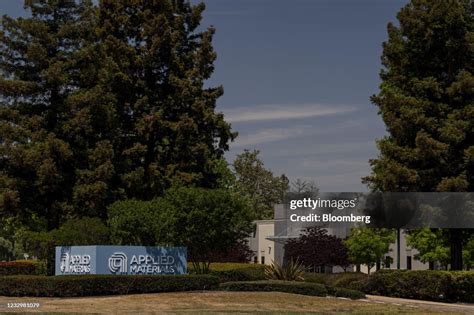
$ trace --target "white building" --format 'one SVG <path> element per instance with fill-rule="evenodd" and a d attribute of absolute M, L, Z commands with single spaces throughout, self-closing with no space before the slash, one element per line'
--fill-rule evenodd
<path fill-rule="evenodd" d="M 249 245 L 254 254 L 253 263 L 266 264 L 270 264 L 274 261 L 282 264 L 284 255 L 284 245 L 287 240 L 293 238 L 298 238 L 302 231 L 301 227 L 297 229 L 293 226 L 288 226 L 288 222 L 286 212 L 284 205 L 275 205 L 274 220 L 261 220 L 255 221 L 256 227 L 255 232 L 249 240 Z M 405 234 L 402 229 L 400 234 L 399 255 L 399 268 L 403 269 L 424 270 L 429 269 L 429 265 L 413 259 L 418 252 L 414 249 L 407 247 Z M 390 250 L 385 259 L 382 263 L 371 269 L 371 273 L 377 269 L 398 269 L 397 265 L 398 241 L 390 245 Z M 329 227 L 327 229 L 329 234 L 342 238 L 348 237 L 349 229 L 343 228 Z M 326 272 L 343 272 L 342 268 L 337 267 L 326 269 Z M 361 265 L 360 271 L 366 273 L 369 271 L 366 265 Z M 351 266 L 352 271 L 356 271 L 356 266 Z"/>
<path fill-rule="evenodd" d="M 249 241 L 249 245 L 254 254 L 252 261 L 253 263 L 264 264 L 271 264 L 275 259 L 275 242 L 270 238 L 275 235 L 275 220 L 260 220 L 255 222 L 256 226 L 255 231 Z"/>

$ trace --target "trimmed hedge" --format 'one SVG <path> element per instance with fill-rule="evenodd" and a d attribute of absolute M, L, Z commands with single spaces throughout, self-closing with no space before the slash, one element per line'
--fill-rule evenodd
<path fill-rule="evenodd" d="M 265 276 L 264 272 L 265 266 L 260 264 L 240 263 L 211 263 L 210 268 L 209 274 L 213 275 L 219 278 L 220 282 L 243 281 L 250 281 L 265 280 Z M 194 273 L 194 269 L 191 263 L 188 263 L 188 270 L 191 274 Z"/>
<path fill-rule="evenodd" d="M 219 286 L 221 290 L 230 291 L 263 291 L 270 292 L 274 291 L 314 296 L 326 296 L 328 292 L 325 286 L 321 284 L 302 282 L 288 281 L 270 280 L 265 281 L 247 281 L 231 282 L 223 283 Z"/>
<path fill-rule="evenodd" d="M 217 277 L 209 275 L 158 275 L 154 276 L 140 275 L 127 276 L 113 275 L 82 275 L 80 276 L 12 276 L 0 277 L 0 295 L 9 296 L 62 297 L 88 296 L 145 293 L 172 292 L 182 291 L 205 290 L 217 289 L 220 280 Z"/>
<path fill-rule="evenodd" d="M 451 280 L 451 289 L 448 295 L 452 300 L 474 303 L 474 271 L 457 271 L 455 272 L 450 272 Z"/>
<path fill-rule="evenodd" d="M 260 264 L 242 263 L 211 263 L 210 266 L 210 270 L 217 271 L 241 270 L 243 269 L 248 270 L 254 270 L 258 271 L 260 270 L 263 272 L 265 265 Z"/>
<path fill-rule="evenodd" d="M 328 287 L 336 287 L 365 292 L 367 284 L 368 279 L 368 275 L 358 272 L 346 272 L 342 273 L 335 273 L 331 274 L 323 273 L 305 273 L 305 281 L 308 282 L 319 283 L 324 284 Z"/>
<path fill-rule="evenodd" d="M 307 282 L 321 283 L 328 286 L 337 287 L 342 287 L 346 288 L 347 287 L 354 282 L 365 280 L 369 277 L 365 274 L 357 272 L 345 272 L 343 273 L 306 273 L 304 277 Z"/>
<path fill-rule="evenodd" d="M 37 273 L 37 264 L 32 261 L 28 261 L 23 261 L 0 262 L 0 276 L 17 275 L 36 275 Z"/>
<path fill-rule="evenodd" d="M 307 282 L 325 284 L 326 286 L 328 278 L 329 274 L 321 273 L 306 272 L 304 275 L 304 281 Z"/>
<path fill-rule="evenodd" d="M 348 289 L 355 290 L 363 292 L 367 292 L 368 291 L 367 288 L 369 279 L 367 276 L 365 279 L 353 281 L 352 282 L 339 286 Z"/>
<path fill-rule="evenodd" d="M 448 297 L 445 295 L 449 292 L 450 282 L 449 274 L 445 272 L 427 271 L 390 270 L 380 270 L 371 275 L 368 284 L 368 290 L 373 294 L 388 296 L 417 299 L 438 300 L 444 300 Z"/>
<path fill-rule="evenodd" d="M 220 282 L 243 281 L 252 281 L 265 280 L 265 275 L 263 269 L 258 269 L 250 268 L 248 269 L 222 270 L 218 271 L 214 270 L 210 270 L 210 274 L 215 276 L 219 278 Z"/>
<path fill-rule="evenodd" d="M 330 281 L 329 285 L 337 287 L 346 288 L 351 288 L 354 283 L 367 281 L 368 277 L 368 275 L 362 273 L 354 272 L 348 272 L 346 273 L 334 274 L 334 276 Z"/>
<path fill-rule="evenodd" d="M 380 270 L 369 277 L 366 288 L 367 293 L 396 297 L 441 301 L 453 301 L 474 302 L 474 272 L 468 271 L 461 271 L 457 272 L 447 271 L 439 271 L 425 270 L 421 271 L 403 270 Z"/>
<path fill-rule="evenodd" d="M 358 290 L 355 290 L 338 287 L 327 287 L 328 293 L 329 295 L 337 297 L 341 297 L 353 299 L 361 299 L 366 297 L 364 293 Z"/>

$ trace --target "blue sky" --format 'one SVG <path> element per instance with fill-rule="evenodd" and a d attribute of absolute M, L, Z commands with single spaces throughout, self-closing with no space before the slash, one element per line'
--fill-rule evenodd
<path fill-rule="evenodd" d="M 378 91 L 379 79 L 381 46 L 386 37 L 386 26 L 389 21 L 395 21 L 396 13 L 408 1 L 396 0 L 206 0 L 207 9 L 204 15 L 203 26 L 212 25 L 217 29 L 214 45 L 218 55 L 215 72 L 208 85 L 224 85 L 225 94 L 218 102 L 218 110 L 223 111 L 232 126 L 240 135 L 226 155 L 229 162 L 246 148 L 260 150 L 265 165 L 277 174 L 285 173 L 292 180 L 299 178 L 315 181 L 322 191 L 367 191 L 366 187 L 360 183 L 361 177 L 370 174 L 368 160 L 377 156 L 375 139 L 385 136 L 385 128 L 375 106 L 370 103 L 369 97 Z M 22 15 L 22 0 L 0 0 L 0 14 Z"/>

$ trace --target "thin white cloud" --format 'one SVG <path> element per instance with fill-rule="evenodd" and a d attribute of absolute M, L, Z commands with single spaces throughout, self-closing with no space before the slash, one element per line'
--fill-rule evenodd
<path fill-rule="evenodd" d="M 300 119 L 304 118 L 328 116 L 352 112 L 355 111 L 355 107 L 345 106 L 332 106 L 317 104 L 293 104 L 289 105 L 261 105 L 250 108 L 241 108 L 237 110 L 224 110 L 226 120 L 233 123 L 240 122 L 270 121 L 275 120 Z"/>
<path fill-rule="evenodd" d="M 334 169 L 335 170 L 344 171 L 348 169 L 360 169 L 364 167 L 368 166 L 368 162 L 364 160 L 337 159 L 304 159 L 302 162 L 302 166 L 305 168 L 317 169 L 326 170 L 330 169 L 330 170 Z"/>
<path fill-rule="evenodd" d="M 279 141 L 297 137 L 301 136 L 307 133 L 311 130 L 311 126 L 296 126 L 298 127 L 282 128 L 274 128 L 264 129 L 257 132 L 253 134 L 247 135 L 239 136 L 236 141 L 232 146 L 234 148 L 239 147 L 243 147 L 252 146 L 258 144 Z"/>
<path fill-rule="evenodd" d="M 325 156 L 327 155 L 336 156 L 341 154 L 359 152 L 372 152 L 375 157 L 376 151 L 376 145 L 375 140 L 371 141 L 352 142 L 332 143 L 319 143 L 316 145 L 311 143 L 306 146 L 301 145 L 289 147 L 289 150 L 282 151 L 281 148 L 275 148 L 271 147 L 266 149 L 266 155 L 273 157 L 294 157 L 296 151 L 299 156 Z M 346 132 L 346 129 L 341 128 L 342 132 Z M 317 133 L 322 134 L 319 131 Z"/>
<path fill-rule="evenodd" d="M 318 135 L 328 135 L 339 134 L 342 132 L 346 132 L 347 129 L 355 128 L 359 126 L 358 122 L 350 121 L 336 124 L 329 127 L 316 126 L 316 127 L 309 125 L 300 125 L 283 128 L 272 128 L 262 129 L 254 133 L 248 134 L 239 134 L 235 142 L 231 144 L 231 149 L 250 146 L 254 146 L 258 144 L 273 142 L 295 138 L 306 137 L 317 134 Z M 309 145 L 311 154 L 318 146 Z M 279 154 L 275 154 L 277 157 Z"/>

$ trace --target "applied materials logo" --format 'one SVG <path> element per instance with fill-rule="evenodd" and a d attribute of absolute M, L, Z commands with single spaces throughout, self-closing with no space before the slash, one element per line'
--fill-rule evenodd
<path fill-rule="evenodd" d="M 60 261 L 60 265 L 59 269 L 61 274 L 89 274 L 91 271 L 91 255 L 73 254 L 66 252 L 61 255 Z"/>
<path fill-rule="evenodd" d="M 121 252 L 116 252 L 109 257 L 108 263 L 109 269 L 112 273 L 117 274 L 127 273 L 127 257 L 125 253 Z"/>
<path fill-rule="evenodd" d="M 69 271 L 70 262 L 69 255 L 68 253 L 65 253 L 61 255 L 60 268 L 61 272 L 64 273 L 68 273 Z"/>

